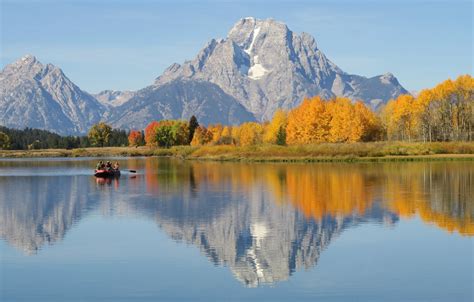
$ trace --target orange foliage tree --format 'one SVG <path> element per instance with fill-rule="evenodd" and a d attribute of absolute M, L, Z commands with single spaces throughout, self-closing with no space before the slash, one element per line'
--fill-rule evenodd
<path fill-rule="evenodd" d="M 151 146 L 157 146 L 156 130 L 160 125 L 161 124 L 157 121 L 152 121 L 146 126 L 145 131 L 145 139 L 146 145 Z"/>
<path fill-rule="evenodd" d="M 195 130 L 192 141 L 191 142 L 191 146 L 200 146 L 208 144 L 212 141 L 212 134 L 209 130 L 202 126 L 198 126 Z"/>
<path fill-rule="evenodd" d="M 131 130 L 128 137 L 129 145 L 137 147 L 143 145 L 143 136 L 141 131 L 133 130 Z"/>

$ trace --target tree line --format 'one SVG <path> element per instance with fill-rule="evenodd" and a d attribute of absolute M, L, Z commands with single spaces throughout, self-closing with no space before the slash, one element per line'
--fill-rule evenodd
<path fill-rule="evenodd" d="M 441 83 L 434 88 L 421 91 L 417 98 L 410 95 L 401 95 L 397 99 L 389 101 L 381 113 L 381 118 L 387 138 L 391 140 L 424 141 L 472 141 L 474 138 L 474 78 L 469 75 L 464 75 L 459 77 L 454 81 L 449 79 Z"/>
<path fill-rule="evenodd" d="M 27 128 L 21 130 L 0 126 L 0 149 L 24 150 L 41 149 L 64 149 L 83 148 L 97 146 L 128 146 L 128 132 L 124 130 L 114 129 L 107 125 L 106 133 L 97 133 L 97 129 L 103 129 L 104 123 L 99 123 L 91 128 L 88 135 L 80 136 L 63 136 L 46 130 Z"/>
<path fill-rule="evenodd" d="M 454 80 L 447 80 L 433 88 L 424 90 L 416 97 L 409 95 L 401 95 L 388 103 L 375 113 L 361 101 L 354 102 L 347 98 L 337 97 L 327 101 L 318 96 L 306 99 L 297 107 L 289 111 L 277 110 L 270 121 L 261 123 L 249 122 L 236 126 L 213 124 L 206 127 L 198 124 L 194 116 L 189 122 L 174 120 L 153 121 L 142 131 L 131 131 L 129 139 L 132 146 L 144 145 L 166 147 L 189 144 L 193 146 L 212 145 L 230 145 L 245 146 L 261 144 L 296 145 L 328 142 L 337 143 L 389 140 L 404 141 L 472 141 L 474 137 L 474 79 L 469 75 L 463 75 Z"/>

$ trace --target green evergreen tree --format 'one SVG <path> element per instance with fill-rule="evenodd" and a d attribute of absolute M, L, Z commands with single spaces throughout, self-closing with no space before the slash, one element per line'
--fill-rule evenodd
<path fill-rule="evenodd" d="M 197 119 L 194 115 L 190 117 L 189 124 L 189 134 L 188 143 L 186 144 L 190 144 L 193 138 L 196 128 L 200 127 Z"/>

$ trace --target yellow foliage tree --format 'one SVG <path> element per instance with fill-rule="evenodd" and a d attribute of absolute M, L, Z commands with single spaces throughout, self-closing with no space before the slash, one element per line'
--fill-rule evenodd
<path fill-rule="evenodd" d="M 287 132 L 286 130 L 288 144 L 306 144 L 328 141 L 329 131 L 330 115 L 327 110 L 325 101 L 318 96 L 311 99 L 306 99 L 297 107 L 289 112 L 288 117 Z"/>
<path fill-rule="evenodd" d="M 273 116 L 272 121 L 265 126 L 263 140 L 266 143 L 285 145 L 286 141 L 287 114 L 283 109 L 278 109 Z"/>
<path fill-rule="evenodd" d="M 361 127 L 359 121 L 355 121 L 355 112 L 354 107 L 350 99 L 344 98 L 336 98 L 326 103 L 327 111 L 331 117 L 329 124 L 329 132 L 328 141 L 333 142 L 338 142 L 357 141 L 360 137 L 359 133 Z"/>
<path fill-rule="evenodd" d="M 236 145 L 240 145 L 240 135 L 241 131 L 240 127 L 236 126 L 237 127 L 232 127 L 231 131 L 231 135 L 233 143 Z"/>
<path fill-rule="evenodd" d="M 373 111 L 368 108 L 362 101 L 357 101 L 354 105 L 354 120 L 357 122 L 352 132 L 351 141 L 372 141 L 377 140 L 381 138 L 382 129 L 380 120 Z"/>
<path fill-rule="evenodd" d="M 383 112 L 384 120 L 388 138 L 394 140 L 412 140 L 418 134 L 418 130 L 421 108 L 413 96 L 405 94 L 406 95 L 400 95 L 397 99 L 389 101 Z"/>
<path fill-rule="evenodd" d="M 469 75 L 462 75 L 453 81 L 449 79 L 443 82 L 431 89 L 424 90 L 415 98 L 409 95 L 401 95 L 395 100 L 389 102 L 382 113 L 382 119 L 389 139 L 406 140 L 440 141 L 457 140 L 473 140 L 474 114 L 474 79 Z"/>
<path fill-rule="evenodd" d="M 263 128 L 264 127 L 260 124 L 255 122 L 248 122 L 241 125 L 239 126 L 240 130 L 239 143 L 241 146 L 245 146 L 254 145 L 262 142 Z"/>
<path fill-rule="evenodd" d="M 220 144 L 224 144 L 229 145 L 233 143 L 232 134 L 232 126 L 225 126 L 222 130 L 220 140 L 217 142 Z"/>
<path fill-rule="evenodd" d="M 220 124 L 217 124 L 213 125 L 209 125 L 207 129 L 212 133 L 212 143 L 216 143 L 220 141 L 221 137 L 222 129 L 223 131 L 223 126 Z"/>

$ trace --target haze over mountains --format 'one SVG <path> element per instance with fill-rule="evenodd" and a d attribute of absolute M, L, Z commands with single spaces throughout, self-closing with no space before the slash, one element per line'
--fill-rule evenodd
<path fill-rule="evenodd" d="M 305 33 L 298 35 L 294 33 L 284 24 L 271 19 L 264 20 L 245 18 L 238 21 L 229 32 L 227 38 L 218 40 L 212 39 L 193 60 L 180 64 L 174 63 L 149 86 L 134 92 L 105 91 L 92 95 L 82 90 L 71 82 L 58 67 L 50 64 L 43 65 L 34 56 L 26 56 L 4 68 L 0 75 L 0 124 L 12 128 L 32 127 L 50 130 L 63 134 L 83 134 L 96 122 L 103 120 L 118 128 L 129 128 L 143 129 L 151 120 L 170 119 L 187 119 L 194 114 L 202 124 L 216 123 L 237 124 L 247 121 L 258 121 L 269 120 L 277 108 L 289 109 L 296 106 L 306 97 L 320 95 L 326 98 L 341 96 L 362 100 L 374 108 L 406 91 L 392 74 L 388 73 L 370 78 L 346 73 L 329 60 L 318 47 L 313 37 Z"/>

